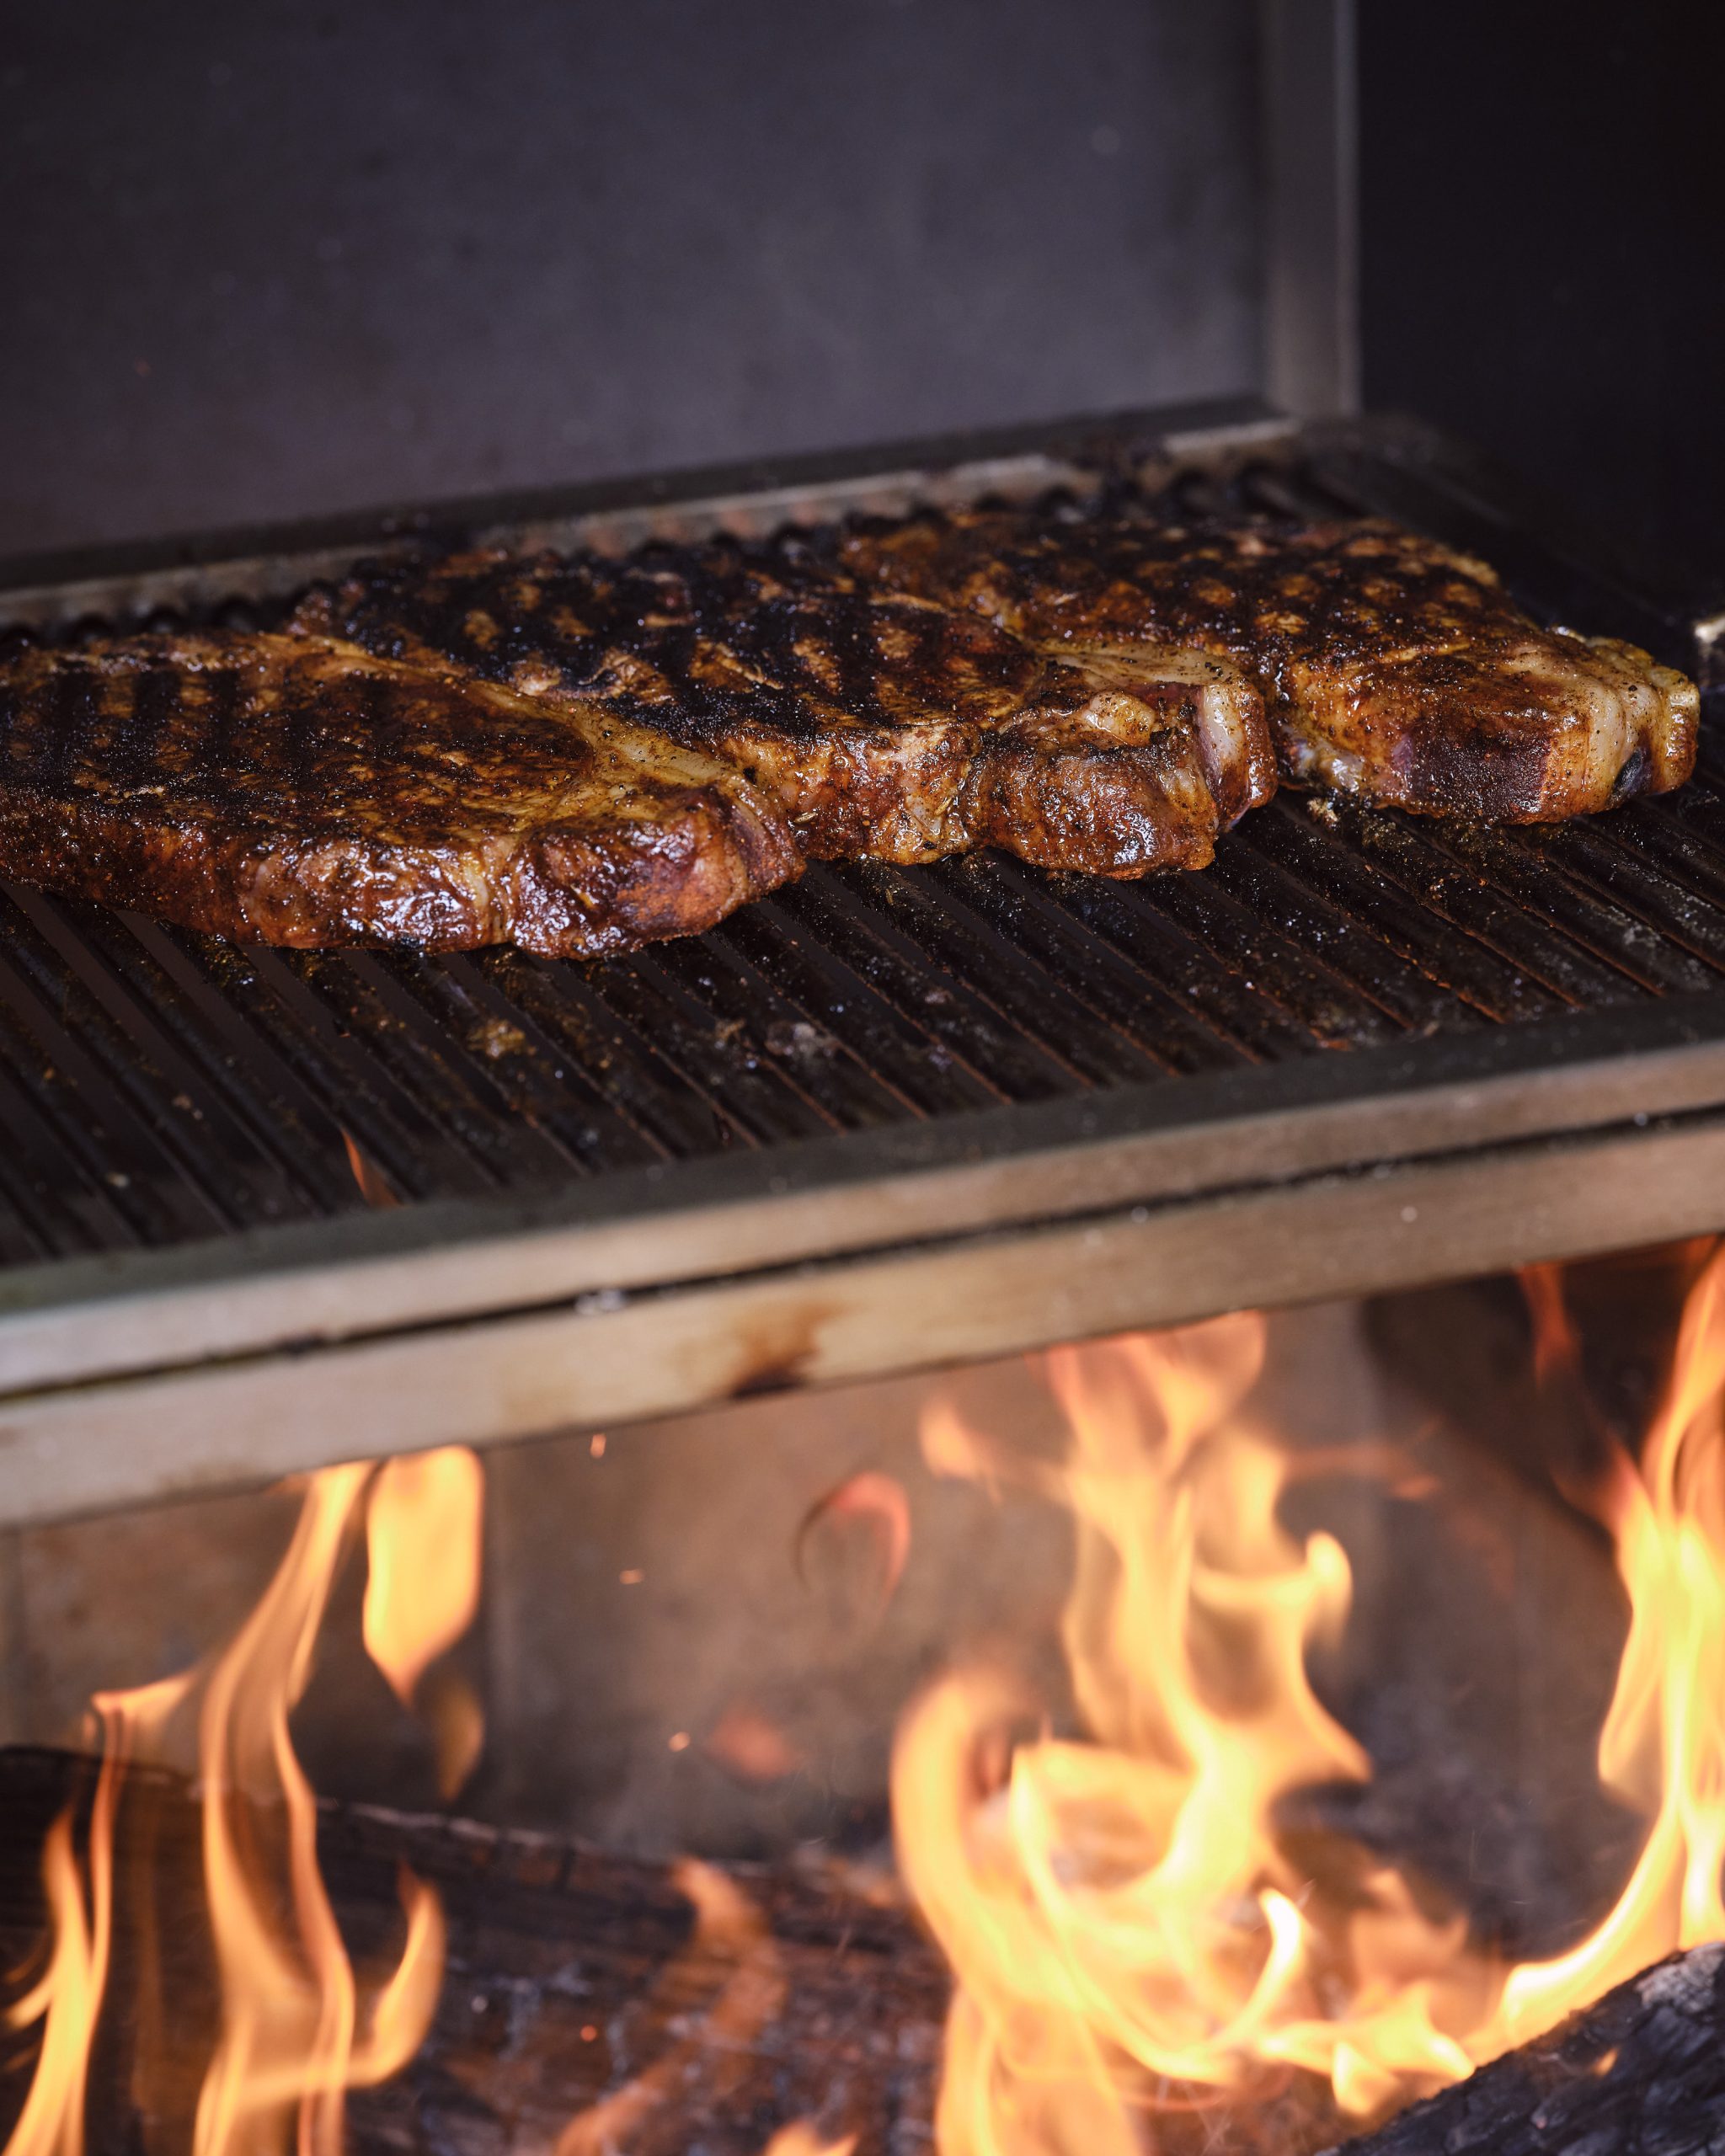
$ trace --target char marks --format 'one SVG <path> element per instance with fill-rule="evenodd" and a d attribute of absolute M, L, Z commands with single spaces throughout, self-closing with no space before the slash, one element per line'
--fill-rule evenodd
<path fill-rule="evenodd" d="M 625 560 L 471 553 L 360 574 L 316 610 L 315 620 L 376 651 L 451 662 L 535 696 L 603 695 L 636 722 L 732 765 L 777 803 L 809 856 L 922 862 L 991 843 L 1044 864 L 1124 876 L 1207 862 L 1220 833 L 1273 788 L 1274 766 L 1258 694 L 1227 662 L 1140 643 L 1101 656 L 1042 644 L 970 609 L 855 572 L 827 547 L 788 535 L 762 547 L 720 539 L 683 548 L 649 547 Z"/>
<path fill-rule="evenodd" d="M 1287 777 L 1428 813 L 1535 821 L 1601 808 L 1686 777 L 1696 752 L 1696 690 L 1631 646 L 1541 627 L 1518 612 L 1485 566 L 1385 525 L 1161 524 L 1124 498 L 1098 511 L 983 510 L 776 538 L 647 547 L 624 558 L 473 551 L 368 568 L 302 604 L 287 633 L 142 634 L 68 651 L 27 647 L 0 663 L 0 872 L 239 937 L 304 946 L 402 941 L 450 950 L 508 940 L 546 954 L 590 957 L 703 929 L 824 857 L 923 863 L 986 845 L 1044 867 L 1124 878 L 1209 864 L 1220 835 Z"/>
<path fill-rule="evenodd" d="M 1056 648 L 1144 643 L 1195 648 L 1237 664 L 1263 692 L 1284 776 L 1422 813 L 1515 821 L 1554 821 L 1681 783 L 1694 766 L 1700 706 L 1694 685 L 1629 644 L 1539 627 L 1514 605 L 1487 565 L 1389 525 L 1369 520 L 1274 529 L 1255 522 L 1178 526 L 1130 513 L 1062 521 L 1010 511 L 983 511 L 858 527 L 844 550 L 856 573 L 962 607 Z"/>
<path fill-rule="evenodd" d="M 75 653 L 26 649 L 0 670 L 0 868 L 24 880 L 136 907 L 199 929 L 301 947 L 401 941 L 451 949 L 510 940 L 552 955 L 590 955 L 703 927 L 800 871 L 801 859 L 781 820 L 729 771 L 630 724 L 596 696 L 551 706 L 440 667 L 381 659 L 330 638 L 217 632 L 200 636 L 138 637 Z"/>

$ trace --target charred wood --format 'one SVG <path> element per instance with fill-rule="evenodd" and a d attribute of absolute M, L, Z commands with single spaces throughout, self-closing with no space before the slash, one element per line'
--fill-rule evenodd
<path fill-rule="evenodd" d="M 1503 2057 L 1455 2086 L 1397 2116 L 1377 2132 L 1348 2143 L 1332 2156 L 1705 2156 L 1725 2148 L 1725 1945 L 1707 1945 L 1669 1958 L 1617 1988 L 1547 2035 Z"/>
<path fill-rule="evenodd" d="M 384 2088 L 353 2092 L 348 2107 L 351 2156 L 510 2156 L 523 2148 L 553 2151 L 584 2114 L 594 2131 L 564 2142 L 565 2156 L 590 2156 L 613 2140 L 633 2156 L 758 2156 L 778 2127 L 805 2118 L 826 2141 L 857 2137 L 857 2156 L 921 2156 L 930 2147 L 948 1978 L 888 1880 L 827 1862 L 714 1870 L 746 1924 L 703 1937 L 680 1867 L 613 1855 L 551 1837 L 359 1806 L 325 1806 L 318 1835 L 323 1869 L 362 1986 L 386 1972 L 400 1948 L 399 1866 L 435 1885 L 449 1923 L 446 1976 L 430 2033 L 410 2066 Z M 1325 2148 L 1334 2156 L 1700 2156 L 1725 2151 L 1725 1947 L 1707 1946 L 1658 1965 L 1549 2034 L 1339 2148 L 1339 2121 L 1322 2083 L 1299 2074 L 1235 2103 L 1172 2093 L 1146 2133 L 1159 2156 L 1291 2156 Z M 200 2078 L 216 2031 L 216 1995 L 199 1873 L 197 1811 L 183 1781 L 148 1772 L 133 1776 L 119 1819 L 115 1962 L 90 2075 L 89 2156 L 189 2147 Z M 48 1921 L 40 1875 L 43 1838 L 68 1799 L 88 1798 L 92 1764 L 67 1753 L 0 1749 L 0 2009 L 37 1970 Z M 33 2036 L 0 2038 L 0 2146 L 8 2138 L 35 2063 Z"/>
<path fill-rule="evenodd" d="M 630 2091 L 629 2156 L 757 2156 L 778 2126 L 806 2117 L 826 2139 L 857 2136 L 857 2156 L 909 2156 L 927 2146 L 948 1987 L 942 1963 L 886 1884 L 831 1864 L 723 1869 L 752 1922 L 740 1936 L 702 1940 L 676 1866 L 617 1857 L 549 1837 L 360 1807 L 325 1807 L 319 1823 L 323 1875 L 362 1986 L 387 1972 L 402 1945 L 398 1871 L 402 1864 L 438 1887 L 449 1926 L 446 1973 L 430 2034 L 408 2069 L 382 2089 L 353 2091 L 347 2107 L 351 2156 L 497 2156 L 553 2148 L 578 2114 Z M 117 1843 L 115 1958 L 91 2075 L 88 2156 L 189 2148 L 199 2083 L 216 2029 L 216 1988 L 199 1876 L 196 1812 L 184 1783 L 147 1773 L 134 1777 L 121 1807 Z M 37 1971 L 48 1919 L 39 1872 L 43 1838 L 68 1797 L 93 1781 L 89 1764 L 63 1753 L 0 1750 L 0 1970 L 14 1972 L 0 2007 Z M 35 2039 L 0 2037 L 0 2147 L 8 2140 L 35 2065 Z M 140 1981 L 154 1959 L 161 1981 Z"/>

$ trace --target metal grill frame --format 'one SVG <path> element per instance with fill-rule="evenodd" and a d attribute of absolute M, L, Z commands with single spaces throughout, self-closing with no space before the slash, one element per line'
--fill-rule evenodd
<path fill-rule="evenodd" d="M 1725 979 L 1719 986 L 1610 1009 L 1375 1046 L 631 1169 L 545 1193 L 420 1203 L 180 1245 L 19 1267 L 0 1278 L 0 1523 L 66 1516 L 299 1470 L 342 1458 L 639 1419 L 765 1390 L 924 1368 L 1233 1308 L 1350 1294 L 1714 1230 L 1725 1224 Z M 1221 472 L 1244 460 L 1320 456 L 1353 472 L 1363 499 L 1487 554 L 1535 604 L 1635 638 L 1674 663 L 1696 666 L 1706 630 L 1534 532 L 1535 512 L 1423 428 L 1377 420 L 1306 427 L 1245 402 L 1140 414 L 846 456 L 599 487 L 0 567 L 0 621 L 58 626 L 286 595 L 367 555 L 457 535 L 520 546 L 635 542 L 1090 483 L 1108 467 Z"/>

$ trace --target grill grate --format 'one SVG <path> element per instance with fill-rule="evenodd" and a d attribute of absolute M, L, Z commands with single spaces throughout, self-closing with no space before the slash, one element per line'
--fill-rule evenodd
<path fill-rule="evenodd" d="M 395 1204 L 529 1192 L 641 1168 L 1336 1052 L 1563 1020 L 1564 1014 L 1710 990 L 1725 977 L 1725 761 L 1710 743 L 1699 777 L 1682 795 L 1557 830 L 1473 831 L 1287 794 L 1227 836 L 1211 870 L 1127 884 L 1043 873 L 992 855 L 912 871 L 871 863 L 825 867 L 701 938 L 590 966 L 498 951 L 442 959 L 404 952 L 311 955 L 233 947 L 93 905 L 14 889 L 0 902 L 0 1103 L 13 1142 L 0 1153 L 0 1258 L 11 1266 L 174 1246 Z M 1611 598 L 1504 527 L 1483 531 L 1467 499 L 1354 451 L 1177 475 L 1169 494 L 1185 512 L 1246 508 L 1298 515 L 1383 507 L 1494 554 L 1535 612 L 1562 596 L 1580 627 L 1615 627 Z"/>
<path fill-rule="evenodd" d="M 84 904 L 13 889 L 0 913 L 0 1096 L 13 1141 L 0 1158 L 0 1247 L 12 1263 L 192 1240 L 395 1201 L 458 1198 L 1118 1086 L 1504 1025 L 1712 987 L 1725 977 L 1725 771 L 1714 760 L 1679 803 L 1632 807 L 1583 830 L 1440 834 L 1395 816 L 1284 798 L 1225 841 L 1214 870 L 1135 886 L 1048 875 L 996 857 L 914 871 L 873 864 L 813 867 L 804 881 L 697 941 L 588 967 L 500 952 L 441 959 L 409 953 L 305 954 L 238 949 Z"/>

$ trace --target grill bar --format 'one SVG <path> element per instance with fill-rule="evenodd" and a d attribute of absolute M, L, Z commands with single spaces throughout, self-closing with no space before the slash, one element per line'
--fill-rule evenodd
<path fill-rule="evenodd" d="M 385 1348 L 406 1372 L 487 1356 L 478 1333 L 555 1309 L 595 1342 L 644 1294 L 665 1298 L 666 1348 L 624 1405 L 641 1413 L 750 1384 L 789 1382 L 1095 1328 L 1061 1284 L 969 1330 L 912 1310 L 895 1342 L 858 1313 L 857 1281 L 984 1237 L 953 1278 L 1012 1278 L 1001 1237 L 1029 1242 L 1081 1217 L 1142 1253 L 1104 1300 L 1113 1323 L 1195 1313 L 1170 1234 L 1233 1253 L 1213 1270 L 1232 1300 L 1317 1294 L 1373 1271 L 1357 1211 L 1376 1203 L 1386 1267 L 1454 1266 L 1459 1230 L 1409 1242 L 1406 1177 L 1435 1177 L 1485 1264 L 1617 1241 L 1607 1176 L 1590 1208 L 1567 1186 L 1660 1118 L 1662 1160 L 1710 1154 L 1725 1095 L 1725 761 L 1710 741 L 1701 776 L 1680 795 L 1552 830 L 1472 830 L 1286 794 L 1228 835 L 1212 870 L 1125 884 L 1043 873 L 992 855 L 917 869 L 827 864 L 702 937 L 589 966 L 497 950 L 457 958 L 241 949 L 83 903 L 17 889 L 0 898 L 0 1106 L 13 1141 L 0 1161 L 0 1458 L 121 1428 L 249 1370 L 246 1428 L 228 1440 L 161 1438 L 143 1491 L 275 1469 L 306 1443 L 266 1427 L 295 1393 L 286 1367 Z M 422 515 L 416 526 L 529 542 L 605 542 L 1065 484 L 1131 470 L 1186 506 L 1300 514 L 1382 508 L 1493 555 L 1530 607 L 1682 651 L 1683 624 L 1580 566 L 1492 499 L 1471 466 L 1423 435 L 1379 425 L 1306 431 L 1249 413 L 1199 430 L 1152 415 L 995 445 L 724 488 L 649 489 Z M 140 605 L 264 609 L 399 533 L 377 530 L 82 569 L 0 593 L 0 622 L 120 618 Z M 81 1468 L 6 1476 L 0 1518 L 140 1494 L 93 1437 Z M 1695 1177 L 1674 1169 L 1637 1196 L 1637 1235 L 1718 1225 Z M 339 1448 L 403 1444 L 437 1418 L 410 1374 L 389 1412 L 336 1433 Z M 529 1374 L 502 1401 L 454 1387 L 484 1434 L 538 1427 L 549 1396 Z M 1564 1191 L 1510 1235 L 1487 1197 L 1509 1145 L 1529 1187 Z M 1251 1248 L 1240 1209 L 1273 1195 L 1281 1251 Z M 576 1377 L 555 1419 L 583 1420 L 604 1390 Z M 737 1345 L 745 1283 L 766 1331 Z"/>

